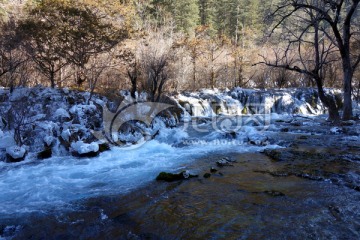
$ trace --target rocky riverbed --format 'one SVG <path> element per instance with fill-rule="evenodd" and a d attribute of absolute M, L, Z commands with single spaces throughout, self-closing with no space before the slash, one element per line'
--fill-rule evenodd
<path fill-rule="evenodd" d="M 224 152 L 220 151 L 198 157 L 193 161 L 185 162 L 181 168 L 200 176 L 191 179 L 168 182 L 154 180 L 140 188 L 125 194 L 106 195 L 77 201 L 72 209 L 67 211 L 39 212 L 29 213 L 26 218 L 14 219 L 10 218 L 2 220 L 0 227 L 0 234 L 3 238 L 26 239 L 249 239 L 360 239 L 360 162 L 359 121 L 344 122 L 339 126 L 334 126 L 323 118 L 307 118 L 297 117 L 273 121 L 273 126 L 264 132 L 271 142 L 282 147 L 248 152 L 228 151 Z M 221 166 L 215 163 L 223 158 L 231 160 L 231 166 Z M 177 151 L 183 151 L 180 146 Z"/>

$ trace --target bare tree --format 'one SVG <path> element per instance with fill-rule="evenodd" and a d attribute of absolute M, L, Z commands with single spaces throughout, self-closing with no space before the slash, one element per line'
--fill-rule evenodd
<path fill-rule="evenodd" d="M 16 21 L 11 17 L 8 22 L 4 23 L 1 28 L 2 33 L 0 37 L 0 78 L 2 77 L 6 78 L 5 83 L 6 81 L 6 86 L 9 86 L 11 90 L 15 87 L 16 70 L 23 64 L 28 60 L 21 48 L 20 44 L 22 40 L 20 36 L 14 31 L 16 28 Z"/>
<path fill-rule="evenodd" d="M 19 24 L 19 27 L 17 28 L 18 34 L 22 35 L 24 39 L 22 43 L 23 47 L 27 50 L 28 55 L 36 65 L 37 69 L 49 80 L 52 88 L 55 88 L 56 82 L 56 75 L 62 68 L 69 63 L 62 57 L 60 53 L 62 48 L 58 38 L 57 31 L 57 27 L 54 22 L 46 19 L 36 19 L 28 18 Z"/>
<path fill-rule="evenodd" d="M 12 102 L 12 106 L 7 112 L 5 116 L 8 124 L 8 129 L 14 129 L 14 139 L 17 145 L 21 146 L 27 141 L 30 136 L 35 124 L 37 120 L 35 112 L 29 110 L 29 106 L 30 102 L 26 95 L 18 100 Z"/>
<path fill-rule="evenodd" d="M 138 64 L 138 60 L 136 58 L 135 61 L 132 67 L 127 70 L 127 73 L 129 78 L 131 82 L 131 96 L 134 100 L 136 98 L 136 94 L 137 88 L 138 80 L 140 73 Z"/>
<path fill-rule="evenodd" d="M 92 57 L 84 67 L 86 78 L 88 81 L 89 85 L 90 95 L 87 102 L 89 103 L 91 100 L 98 83 L 101 78 L 108 69 L 114 68 L 118 65 L 112 63 L 113 58 L 114 60 L 113 52 L 109 52 L 98 56 L 92 56 Z"/>
<path fill-rule="evenodd" d="M 273 65 L 281 67 L 306 74 L 313 78 L 318 86 L 322 85 L 323 77 L 323 68 L 328 62 L 328 56 L 335 48 L 339 53 L 342 65 L 344 95 L 343 118 L 345 120 L 351 119 L 352 115 L 352 99 L 351 99 L 353 75 L 360 62 L 360 53 L 354 54 L 351 50 L 351 42 L 355 39 L 360 37 L 355 18 L 355 14 L 358 9 L 360 0 L 285 0 L 279 5 L 273 15 L 277 21 L 274 29 L 277 29 L 285 23 L 291 21 L 292 24 L 302 24 L 303 30 L 295 38 L 295 42 L 299 43 L 301 47 L 303 43 L 312 44 L 315 58 L 313 62 L 313 69 L 300 68 L 294 65 L 287 64 L 271 63 Z M 331 108 L 332 103 L 322 97 L 324 104 Z M 330 117 L 336 118 L 338 114 L 333 111 Z M 307 39 L 309 33 L 313 36 L 311 42 Z M 295 31 L 290 31 L 284 34 L 295 35 Z M 323 95 L 319 89 L 320 98 Z M 306 59 L 301 59 L 304 64 Z"/>
<path fill-rule="evenodd" d="M 218 59 L 222 57 L 225 50 L 224 46 L 226 41 L 224 38 L 220 37 L 221 38 L 210 39 L 207 45 L 207 54 L 206 58 L 209 65 L 210 79 L 210 86 L 213 90 L 216 86 L 216 82 L 217 74 L 218 69 L 217 64 Z"/>
<path fill-rule="evenodd" d="M 141 66 L 144 77 L 143 87 L 149 92 L 151 101 L 156 102 L 160 101 L 165 85 L 169 79 L 169 71 L 168 67 L 172 52 L 172 38 L 165 39 L 162 33 L 159 33 L 154 36 L 151 36 L 147 43 L 140 47 L 140 58 Z"/>

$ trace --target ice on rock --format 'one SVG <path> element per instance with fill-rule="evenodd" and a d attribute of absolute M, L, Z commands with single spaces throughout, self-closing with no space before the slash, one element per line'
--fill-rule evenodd
<path fill-rule="evenodd" d="M 73 114 L 77 113 L 81 115 L 85 113 L 86 112 L 91 112 L 96 111 L 96 107 L 91 101 L 89 105 L 87 105 L 81 104 L 73 106 L 70 110 L 69 110 L 71 114 Z"/>
<path fill-rule="evenodd" d="M 70 116 L 68 112 L 64 109 L 62 108 L 60 108 L 56 110 L 54 114 L 55 119 L 57 117 L 66 118 L 70 118 Z"/>
<path fill-rule="evenodd" d="M 249 142 L 250 143 L 256 145 L 267 145 L 268 143 L 268 137 L 262 133 L 256 130 L 256 128 L 248 126 L 244 126 L 243 129 L 243 130 L 246 134 L 248 138 Z"/>
<path fill-rule="evenodd" d="M 64 95 L 65 94 L 69 94 L 69 89 L 67 88 L 63 88 Z"/>
<path fill-rule="evenodd" d="M 337 127 L 334 127 L 330 129 L 330 132 L 333 134 L 339 134 L 343 132 L 341 128 Z"/>
<path fill-rule="evenodd" d="M 103 100 L 99 99 L 95 99 L 95 103 L 101 106 L 105 106 L 105 102 Z"/>
<path fill-rule="evenodd" d="M 15 160 L 24 158 L 26 153 L 26 149 L 24 147 L 14 146 L 10 146 L 12 147 L 7 147 L 6 149 L 6 153 L 11 156 Z"/>
<path fill-rule="evenodd" d="M 55 138 L 52 136 L 45 136 L 44 138 L 44 142 L 45 142 L 47 146 L 49 146 L 54 142 Z"/>
<path fill-rule="evenodd" d="M 85 143 L 82 141 L 78 141 L 76 142 L 71 144 L 71 146 L 72 150 L 79 154 L 86 154 L 91 152 L 95 152 L 95 153 L 99 151 L 99 144 L 94 142 L 89 144 Z"/>
<path fill-rule="evenodd" d="M 283 114 L 292 114 L 315 115 L 324 114 L 326 110 L 319 98 L 316 90 L 312 89 L 284 89 L 280 90 L 274 89 L 267 90 L 247 89 L 236 88 L 231 91 L 207 90 L 202 90 L 198 92 L 179 94 L 176 98 L 178 101 L 189 114 L 194 117 L 209 117 L 220 114 L 227 115 L 268 114 L 272 113 Z M 338 93 L 334 90 L 326 89 L 327 93 L 334 95 Z"/>
<path fill-rule="evenodd" d="M 67 130 L 62 131 L 61 135 L 62 139 L 68 142 L 69 142 L 69 141 L 71 134 L 70 130 L 69 129 L 65 129 Z"/>
<path fill-rule="evenodd" d="M 2 132 L 2 135 L 0 132 L 0 148 L 6 148 L 16 145 L 16 144 L 13 137 L 11 133 L 7 132 Z"/>

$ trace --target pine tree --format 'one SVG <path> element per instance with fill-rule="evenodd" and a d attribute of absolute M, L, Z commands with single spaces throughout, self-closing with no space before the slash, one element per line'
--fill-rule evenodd
<path fill-rule="evenodd" d="M 199 6 L 200 22 L 201 25 L 206 26 L 207 26 L 211 35 L 215 33 L 215 28 L 216 8 L 216 1 L 212 0 L 199 0 L 198 2 Z"/>
<path fill-rule="evenodd" d="M 231 12 L 231 0 L 218 0 L 220 1 L 216 1 L 215 8 L 216 6 L 215 23 L 216 21 L 215 28 L 219 35 L 228 35 L 230 34 L 229 27 Z"/>
<path fill-rule="evenodd" d="M 198 25 L 199 21 L 199 7 L 197 1 L 198 0 L 183 0 L 181 1 L 174 1 L 174 9 L 173 11 L 176 24 L 178 29 L 183 31 L 189 34 L 192 33 L 196 26 Z"/>

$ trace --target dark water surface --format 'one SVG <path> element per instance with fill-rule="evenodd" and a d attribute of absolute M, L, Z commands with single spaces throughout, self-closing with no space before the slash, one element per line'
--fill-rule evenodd
<path fill-rule="evenodd" d="M 231 154 L 237 161 L 233 167 L 222 168 L 208 179 L 202 178 L 170 183 L 153 183 L 130 194 L 123 196 L 112 196 L 96 198 L 79 203 L 79 209 L 75 211 L 41 215 L 36 214 L 20 220 L 16 224 L 22 226 L 14 239 L 175 239 L 360 239 L 360 225 L 360 192 L 325 181 L 312 181 L 294 176 L 284 177 L 276 177 L 256 171 L 275 171 L 279 166 L 261 153 L 252 154 Z M 211 167 L 218 156 L 212 156 L 207 158 L 199 159 L 196 167 L 199 172 L 205 172 Z"/>

